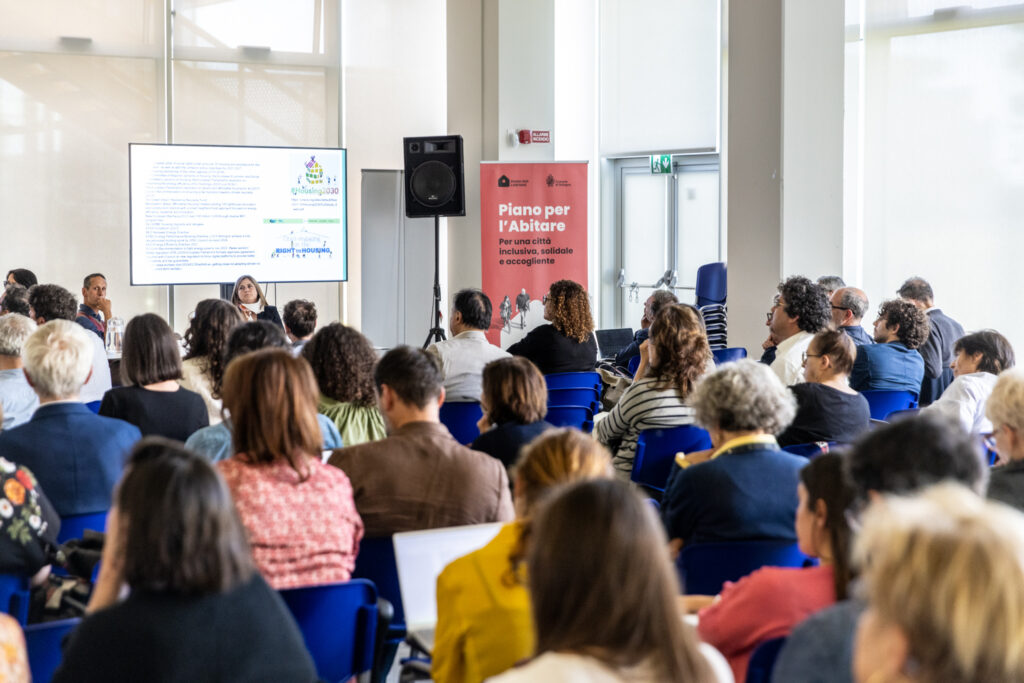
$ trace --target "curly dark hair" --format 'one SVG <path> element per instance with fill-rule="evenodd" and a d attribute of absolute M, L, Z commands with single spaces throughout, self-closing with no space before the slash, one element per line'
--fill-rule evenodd
<path fill-rule="evenodd" d="M 312 368 L 320 391 L 323 395 L 340 402 L 368 406 L 375 405 L 377 397 L 374 381 L 374 367 L 377 361 L 377 356 L 369 340 L 357 330 L 336 322 L 320 329 L 302 349 L 302 354 Z"/>
<path fill-rule="evenodd" d="M 196 358 L 205 360 L 205 369 L 216 386 L 223 376 L 225 364 L 225 352 L 229 336 L 233 330 L 244 322 L 241 312 L 229 302 L 221 299 L 204 299 L 197 304 L 189 327 L 184 336 L 184 340 L 188 350 L 185 360 Z M 219 389 L 213 391 L 214 398 L 219 398 Z"/>
<path fill-rule="evenodd" d="M 554 327 L 564 335 L 581 343 L 585 342 L 594 330 L 594 323 L 591 315 L 589 298 L 586 291 L 582 285 L 572 280 L 560 280 L 555 282 L 550 286 L 548 295 L 552 301 L 553 314 L 551 320 Z"/>
<path fill-rule="evenodd" d="M 222 361 L 215 369 L 211 369 L 212 389 L 212 395 L 221 396 L 228 367 L 235 358 L 259 350 L 267 348 L 290 349 L 291 345 L 282 329 L 279 325 L 265 321 L 258 320 L 243 323 L 233 328 L 228 338 L 222 357 Z"/>
<path fill-rule="evenodd" d="M 672 304 L 661 308 L 651 325 L 650 343 L 655 349 L 655 363 L 650 368 L 651 376 L 657 379 L 659 388 L 674 387 L 680 399 L 685 399 L 692 390 L 696 382 L 700 378 L 712 357 L 711 350 L 698 313 L 690 305 Z"/>
<path fill-rule="evenodd" d="M 16 313 L 27 316 L 29 315 L 30 307 L 28 299 L 28 290 L 20 284 L 15 283 L 6 285 L 4 293 L 2 304 L 0 304 L 0 315 L 8 313 Z"/>
<path fill-rule="evenodd" d="M 286 303 L 282 312 L 283 323 L 291 334 L 300 339 L 308 336 L 314 332 L 317 322 L 317 310 L 315 305 L 311 300 L 297 299 Z"/>
<path fill-rule="evenodd" d="M 885 301 L 880 305 L 878 317 L 884 320 L 886 327 L 891 328 L 898 326 L 897 335 L 899 342 L 909 349 L 918 349 L 927 339 L 930 332 L 930 324 L 926 314 L 909 301 L 896 299 Z"/>
<path fill-rule="evenodd" d="M 786 305 L 784 310 L 786 314 L 797 319 L 797 325 L 801 330 L 812 333 L 816 333 L 827 326 L 831 320 L 831 305 L 821 286 L 802 276 L 794 276 L 779 284 L 778 289 L 779 293 L 785 301 Z"/>
<path fill-rule="evenodd" d="M 37 318 L 41 317 L 47 322 L 60 319 L 73 321 L 77 314 L 78 306 L 77 301 L 71 292 L 56 284 L 37 284 L 28 289 L 28 301 Z"/>

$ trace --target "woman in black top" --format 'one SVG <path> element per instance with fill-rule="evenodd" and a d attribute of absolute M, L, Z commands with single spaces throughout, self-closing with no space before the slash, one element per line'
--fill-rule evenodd
<path fill-rule="evenodd" d="M 167 440 L 148 437 L 135 446 L 110 512 L 100 572 L 85 618 L 64 643 L 64 659 L 51 681 L 83 683 L 96 682 L 204 683 L 245 681 L 310 683 L 319 679 L 295 622 L 280 598 L 254 569 L 245 534 L 224 481 L 204 459 Z M 124 585 L 132 590 L 123 602 L 120 597 Z"/>
<path fill-rule="evenodd" d="M 283 328 L 283 322 L 275 306 L 269 305 L 258 282 L 252 276 L 243 275 L 236 281 L 231 298 L 231 303 L 238 307 L 247 321 L 261 320 L 273 323 Z"/>
<path fill-rule="evenodd" d="M 99 415 L 121 419 L 137 426 L 144 436 L 156 435 L 184 442 L 195 431 L 210 424 L 206 404 L 198 393 L 182 388 L 177 381 L 182 377 L 182 363 L 178 346 L 171 328 L 160 316 L 150 313 L 134 317 L 126 326 L 122 350 L 121 377 L 126 386 L 111 389 L 104 395 L 99 411 Z"/>
<path fill-rule="evenodd" d="M 481 435 L 470 445 L 472 449 L 486 453 L 499 460 L 509 469 L 517 462 L 521 447 L 554 426 L 544 420 L 547 412 L 547 390 L 544 378 L 533 363 L 523 357 L 510 357 L 492 361 L 483 368 L 481 404 L 483 415 L 478 424 Z"/>
<path fill-rule="evenodd" d="M 849 387 L 849 377 L 856 353 L 856 346 L 847 334 L 839 330 L 823 330 L 813 338 L 804 356 L 804 370 L 805 382 L 788 387 L 797 399 L 798 408 L 796 416 L 788 428 L 776 437 L 780 447 L 820 441 L 850 443 L 869 427 L 870 410 L 866 399 L 858 392 Z"/>
<path fill-rule="evenodd" d="M 512 345 L 507 349 L 510 354 L 524 357 L 532 361 L 543 374 L 593 371 L 597 360 L 597 344 L 593 334 L 594 328 L 588 295 L 582 285 L 570 280 L 559 280 L 551 285 L 549 293 L 543 297 L 544 317 L 550 324 L 539 326 L 530 331 L 524 339 Z"/>

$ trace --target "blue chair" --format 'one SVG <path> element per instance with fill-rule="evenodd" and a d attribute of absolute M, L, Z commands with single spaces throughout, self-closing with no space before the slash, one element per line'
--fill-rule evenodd
<path fill-rule="evenodd" d="M 829 451 L 839 444 L 836 442 L 809 442 L 811 443 L 797 444 L 783 447 L 783 451 L 811 459 Z"/>
<path fill-rule="evenodd" d="M 24 628 L 30 669 L 33 683 L 48 683 L 52 678 L 62 659 L 62 641 L 78 624 L 82 620 L 76 618 L 30 625 Z"/>
<path fill-rule="evenodd" d="M 627 371 L 631 376 L 635 375 L 640 363 L 641 357 L 638 355 L 632 357 L 628 362 L 627 367 Z"/>
<path fill-rule="evenodd" d="M 90 529 L 96 531 L 105 532 L 108 512 L 102 512 L 92 513 L 70 516 L 61 518 L 61 526 L 57 536 L 58 544 L 62 544 L 71 539 L 82 538 L 86 529 Z"/>
<path fill-rule="evenodd" d="M 774 666 L 779 653 L 786 641 L 786 637 L 779 637 L 764 641 L 756 646 L 749 660 L 745 683 L 771 683 Z"/>
<path fill-rule="evenodd" d="M 545 381 L 548 389 L 585 388 L 592 387 L 599 393 L 602 391 L 602 381 L 599 372 L 569 372 L 567 373 L 554 373 L 545 375 Z"/>
<path fill-rule="evenodd" d="M 547 410 L 546 421 L 555 426 L 560 427 L 574 427 L 589 434 L 593 430 L 593 413 L 589 408 L 578 406 L 553 406 L 549 405 Z"/>
<path fill-rule="evenodd" d="M 803 554 L 795 541 L 781 539 L 708 543 L 700 543 L 684 546 L 676 561 L 676 568 L 685 594 L 716 595 L 720 592 L 725 581 L 735 581 L 764 566 L 795 567 L 813 566 L 817 562 Z"/>
<path fill-rule="evenodd" d="M 714 304 L 724 304 L 727 297 L 727 271 L 726 264 L 722 262 L 714 262 L 700 266 L 697 271 L 695 284 L 697 308 Z"/>
<path fill-rule="evenodd" d="M 548 397 L 547 401 L 548 405 L 569 406 L 578 406 L 590 408 L 593 414 L 597 412 L 600 406 L 600 398 L 598 392 L 591 388 L 561 388 L 557 389 L 548 389 Z"/>
<path fill-rule="evenodd" d="M 631 480 L 652 490 L 663 492 L 669 477 L 676 453 L 681 451 L 686 453 L 708 449 L 712 447 L 708 432 L 694 425 L 685 425 L 676 427 L 642 430 L 638 438 Z"/>
<path fill-rule="evenodd" d="M 391 667 L 398 648 L 407 634 L 392 537 L 368 537 L 362 539 L 351 579 L 369 579 L 376 587 L 378 596 L 390 602 L 393 612 L 386 632 L 377 632 L 377 653 L 373 681 L 383 681 Z"/>
<path fill-rule="evenodd" d="M 743 359 L 747 357 L 746 349 L 741 347 L 732 347 L 723 349 L 716 349 L 712 351 L 715 364 L 719 365 Z"/>
<path fill-rule="evenodd" d="M 908 391 L 866 390 L 860 393 L 868 400 L 871 418 L 877 420 L 885 420 L 892 412 L 916 408 L 918 404 L 916 395 Z"/>
<path fill-rule="evenodd" d="M 445 402 L 440 409 L 440 420 L 458 442 L 464 445 L 469 445 L 480 435 L 477 423 L 483 415 L 482 406 L 477 402 Z"/>
<path fill-rule="evenodd" d="M 28 577 L 11 574 L 0 574 L 0 608 L 18 621 L 23 627 L 27 624 L 29 607 L 30 591 Z"/>
<path fill-rule="evenodd" d="M 378 616 L 376 587 L 370 581 L 357 579 L 348 582 L 282 590 L 280 595 L 295 618 L 321 679 L 334 683 L 344 681 L 374 667 L 374 649 Z"/>

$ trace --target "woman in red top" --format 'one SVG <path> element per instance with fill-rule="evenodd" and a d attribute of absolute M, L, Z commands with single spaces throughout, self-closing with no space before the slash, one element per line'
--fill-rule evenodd
<path fill-rule="evenodd" d="M 364 527 L 355 506 L 350 481 L 342 470 L 322 464 L 320 450 L 322 438 L 317 418 L 318 387 L 308 363 L 283 349 L 265 349 L 238 357 L 227 367 L 222 390 L 224 405 L 231 419 L 234 456 L 217 464 L 231 492 L 238 513 L 247 530 L 256 566 L 273 588 L 283 589 L 349 580 Z"/>
<path fill-rule="evenodd" d="M 825 454 L 816 458 L 801 470 L 798 491 L 799 502 L 795 525 L 800 550 L 806 555 L 819 558 L 821 566 L 799 569 L 795 568 L 765 567 L 734 583 L 727 581 L 719 597 L 693 596 L 687 600 L 691 608 L 702 603 L 708 605 L 699 611 L 698 632 L 702 640 L 714 646 L 728 659 L 737 682 L 745 680 L 748 663 L 753 650 L 763 641 L 788 635 L 794 626 L 811 614 L 847 597 L 847 588 L 850 577 L 849 549 L 851 536 L 845 513 L 853 498 L 853 493 L 844 476 L 841 456 L 834 454 Z"/>

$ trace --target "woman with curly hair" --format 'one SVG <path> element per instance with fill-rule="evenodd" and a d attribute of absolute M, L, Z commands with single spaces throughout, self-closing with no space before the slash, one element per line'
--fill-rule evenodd
<path fill-rule="evenodd" d="M 346 447 L 383 439 L 386 435 L 383 418 L 377 407 L 377 398 L 373 375 L 377 357 L 369 340 L 358 331 L 339 323 L 332 323 L 318 331 L 303 348 L 302 355 L 312 367 L 320 392 L 318 411 L 334 422 Z"/>
<path fill-rule="evenodd" d="M 534 328 L 524 338 L 507 349 L 510 354 L 527 358 L 535 364 L 543 374 L 592 371 L 596 364 L 598 349 L 593 333 L 594 325 L 590 310 L 589 296 L 581 284 L 569 280 L 560 280 L 553 283 L 544 298 L 544 319 L 551 323 Z"/>
<path fill-rule="evenodd" d="M 707 338 L 698 312 L 690 306 L 675 304 L 662 307 L 651 325 L 649 338 L 642 349 L 648 360 L 647 371 L 628 387 L 607 417 L 599 422 L 595 429 L 595 438 L 613 450 L 613 462 L 618 478 L 628 482 L 632 472 L 639 433 L 643 429 L 673 427 L 694 422 L 693 411 L 686 402 L 697 381 L 713 361 Z"/>
<path fill-rule="evenodd" d="M 202 397 L 206 404 L 210 425 L 221 423 L 221 399 L 215 387 L 224 371 L 224 352 L 232 330 L 244 321 L 239 310 L 228 302 L 220 299 L 205 299 L 198 303 L 184 337 L 187 353 L 182 363 L 182 376 L 179 382 L 183 388 L 196 392 Z"/>

